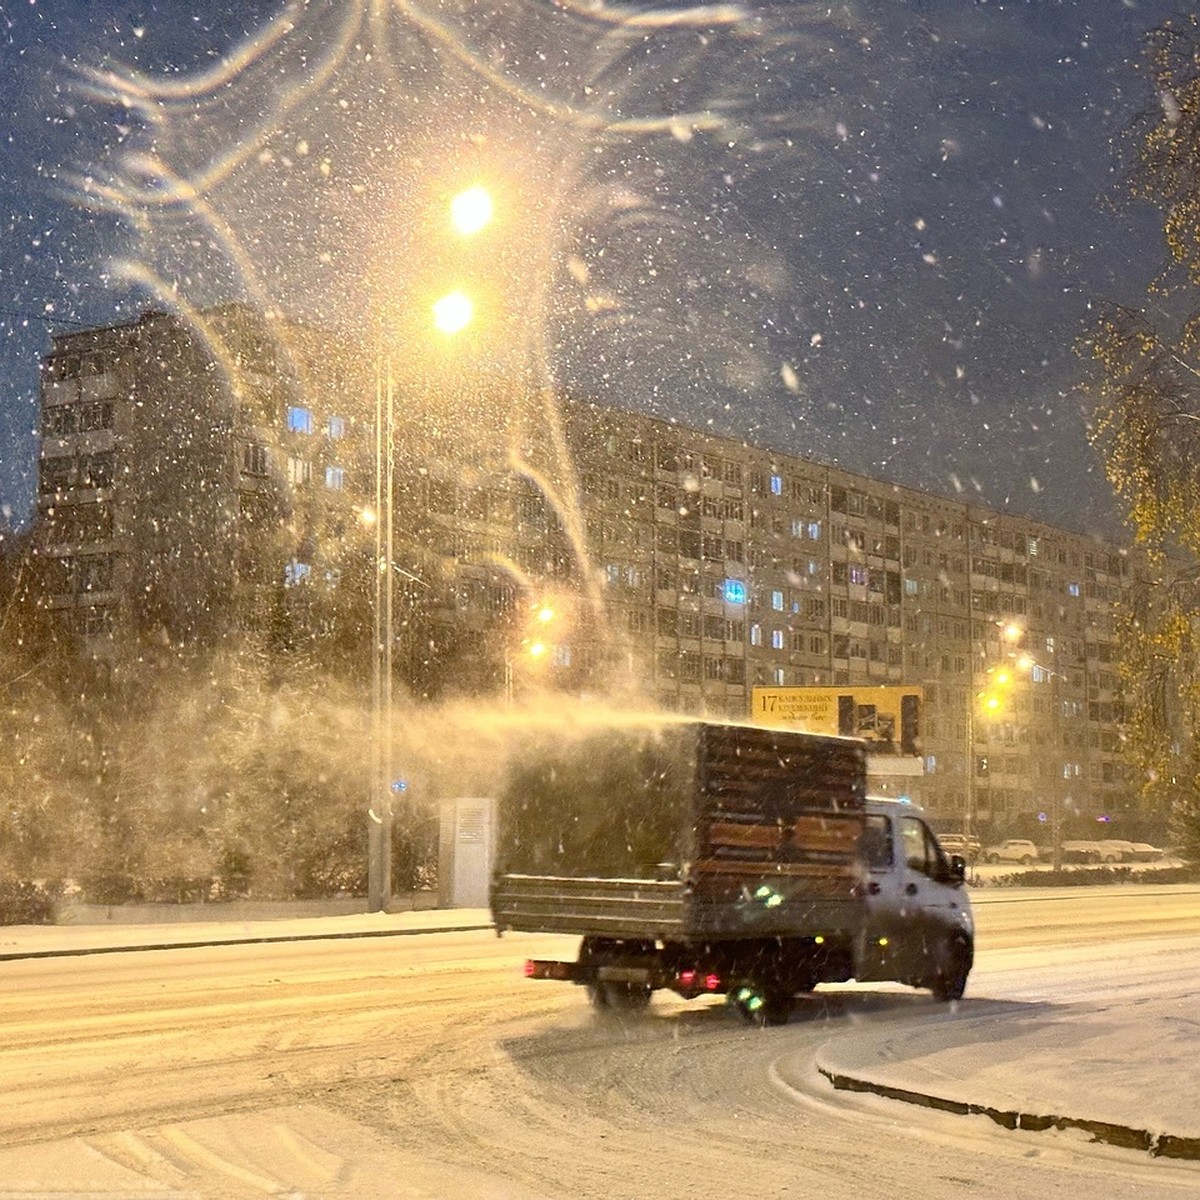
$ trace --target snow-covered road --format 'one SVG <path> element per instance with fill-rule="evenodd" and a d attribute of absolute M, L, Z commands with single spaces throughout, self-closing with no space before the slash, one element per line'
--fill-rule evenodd
<path fill-rule="evenodd" d="M 761 1196 L 1003 1198 L 1183 1197 L 1200 1189 L 1200 1166 L 1089 1144 L 1079 1133 L 1013 1133 L 986 1121 L 834 1092 L 815 1070 L 822 1053 L 888 1047 L 889 1069 L 909 1063 L 949 1085 L 962 1075 L 980 1086 L 1033 1088 L 1044 1100 L 1078 1100 L 1079 1079 L 1112 1079 L 1112 1094 L 1146 1119 L 1195 1097 L 1192 1070 L 1200 1040 L 1189 1002 L 1200 982 L 1200 894 L 1182 889 L 987 897 L 978 905 L 981 951 L 966 1001 L 950 1017 L 924 994 L 901 989 L 827 988 L 801 1000 L 791 1024 L 761 1031 L 741 1026 L 721 1004 L 657 998 L 646 1019 L 626 1025 L 594 1020 L 577 988 L 525 982 L 517 966 L 524 956 L 572 953 L 567 940 L 471 933 L 195 948 L 0 962 L 0 1197 L 26 1194 L 196 1196 L 647 1197 L 716 1192 Z M 1087 1055 L 1091 1074 L 1066 1070 Z M 1067 1093 L 1051 1094 L 1057 1070 Z"/>

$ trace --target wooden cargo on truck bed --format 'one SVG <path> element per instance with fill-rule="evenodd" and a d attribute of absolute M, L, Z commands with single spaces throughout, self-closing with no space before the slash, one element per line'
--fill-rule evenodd
<path fill-rule="evenodd" d="M 550 746 L 530 747 L 510 768 L 500 795 L 498 849 L 491 904 L 497 929 L 690 942 L 725 938 L 854 934 L 862 918 L 861 871 L 857 850 L 865 799 L 865 752 L 861 743 L 845 739 L 702 721 L 678 721 L 634 728 L 610 728 Z"/>

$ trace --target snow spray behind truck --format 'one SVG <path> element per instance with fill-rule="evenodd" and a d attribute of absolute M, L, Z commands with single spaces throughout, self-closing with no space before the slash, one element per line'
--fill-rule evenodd
<path fill-rule="evenodd" d="M 749 1020 L 772 1022 L 785 1019 L 794 996 L 826 981 L 893 980 L 930 988 L 942 1000 L 961 997 L 973 959 L 973 926 L 962 860 L 948 860 L 918 814 L 907 805 L 867 798 L 865 746 L 854 740 L 734 724 L 684 721 L 651 727 L 602 729 L 578 739 L 527 749 L 511 763 L 499 798 L 497 859 L 490 900 L 496 929 L 581 935 L 576 962 L 530 961 L 525 972 L 532 978 L 566 980 L 585 986 L 597 1008 L 639 1009 L 659 987 L 682 995 L 725 994 Z"/>

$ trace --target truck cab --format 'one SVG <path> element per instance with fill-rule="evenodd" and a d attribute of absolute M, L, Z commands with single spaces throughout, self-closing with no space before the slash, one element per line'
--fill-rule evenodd
<path fill-rule="evenodd" d="M 867 916 L 855 973 L 860 981 L 893 980 L 931 989 L 940 1000 L 958 999 L 962 994 L 973 962 L 974 925 L 972 908 L 965 886 L 965 861 L 960 855 L 946 855 L 918 808 L 897 800 L 868 797 L 861 848 L 865 878 Z"/>

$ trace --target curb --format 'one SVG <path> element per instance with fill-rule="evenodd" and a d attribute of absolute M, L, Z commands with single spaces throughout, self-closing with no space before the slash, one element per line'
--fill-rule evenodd
<path fill-rule="evenodd" d="M 491 929 L 492 924 L 470 924 L 379 930 L 348 931 L 321 933 L 274 934 L 234 937 L 213 937 L 190 940 L 129 944 L 0 952 L 0 962 L 35 959 L 89 956 L 103 954 L 170 950 L 230 945 L 236 946 L 277 943 L 413 936 L 434 933 L 457 933 Z"/>
<path fill-rule="evenodd" d="M 1200 1138 L 1154 1133 L 1104 1121 L 1032 1113 L 949 1099 L 931 1094 L 878 1083 L 829 1069 L 817 1062 L 816 1069 L 837 1090 L 871 1094 L 957 1115 L 982 1115 L 1008 1130 L 1042 1131 L 1077 1129 L 1089 1134 L 1093 1141 L 1143 1152 L 1153 1157 L 1200 1161 Z"/>

